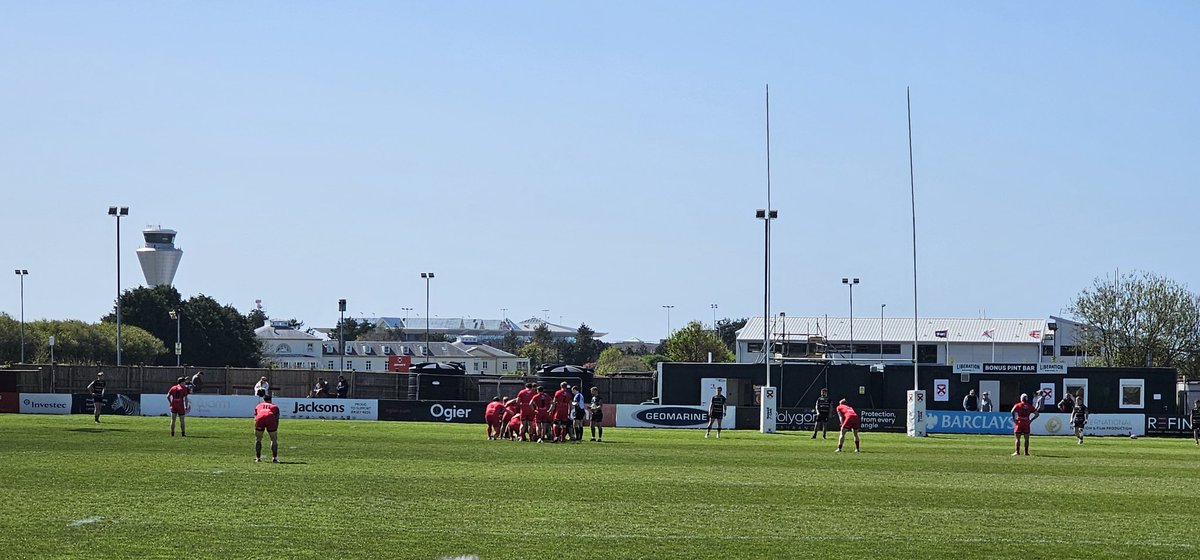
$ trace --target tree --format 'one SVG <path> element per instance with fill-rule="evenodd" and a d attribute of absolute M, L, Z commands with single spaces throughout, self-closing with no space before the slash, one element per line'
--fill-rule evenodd
<path fill-rule="evenodd" d="M 344 335 L 346 342 L 359 340 L 362 335 L 371 331 L 373 327 L 366 321 L 359 321 L 353 318 L 347 318 L 343 320 L 339 320 L 338 324 L 333 328 L 329 334 L 329 339 L 340 342 L 340 337 Z"/>
<path fill-rule="evenodd" d="M 725 318 L 717 321 L 716 328 L 718 336 L 724 343 L 730 352 L 736 353 L 737 332 L 746 326 L 747 318 L 733 319 Z"/>
<path fill-rule="evenodd" d="M 499 348 L 510 353 L 515 354 L 519 351 L 522 344 L 520 338 L 516 336 L 515 331 L 509 330 L 500 342 Z"/>
<path fill-rule="evenodd" d="M 360 335 L 360 340 L 375 341 L 406 341 L 406 331 L 402 328 L 391 328 L 375 326 Z"/>
<path fill-rule="evenodd" d="M 115 362 L 115 323 L 99 323 L 91 324 L 76 320 L 37 320 L 25 324 L 26 344 L 25 349 L 26 361 L 32 363 L 51 363 L 49 336 L 55 336 L 54 362 L 69 364 L 99 364 Z M 141 328 L 132 325 L 122 326 L 122 362 L 128 364 L 155 363 L 161 356 L 168 355 L 164 343 Z M 17 362 L 20 356 L 19 321 L 0 313 L 0 362 Z"/>
<path fill-rule="evenodd" d="M 669 361 L 678 362 L 707 362 L 711 352 L 713 362 L 728 362 L 733 360 L 733 354 L 725 345 L 711 330 L 705 329 L 699 321 L 691 321 L 687 326 L 674 332 L 665 342 L 660 351 Z"/>
<path fill-rule="evenodd" d="M 183 345 L 183 361 L 190 365 L 212 367 L 221 366 L 244 367 L 258 367 L 261 362 L 261 346 L 253 331 L 251 320 L 231 305 L 222 305 L 213 298 L 200 294 L 189 299 L 183 304 L 181 324 L 184 328 Z"/>
<path fill-rule="evenodd" d="M 568 354 L 564 356 L 569 363 L 581 365 L 597 361 L 601 352 L 606 345 L 602 342 L 594 338 L 595 331 L 591 329 L 584 322 L 577 330 L 574 343 L 571 346 Z"/>
<path fill-rule="evenodd" d="M 521 347 L 518 352 L 518 356 L 530 358 L 531 368 L 535 369 L 544 364 L 558 362 L 560 357 L 557 350 L 552 346 L 544 345 L 536 340 L 532 340 Z"/>
<path fill-rule="evenodd" d="M 1146 272 L 1135 272 L 1110 278 L 1097 278 L 1090 289 L 1083 290 L 1068 308 L 1068 312 L 1083 325 L 1077 334 L 1079 344 L 1095 364 L 1112 367 L 1175 367 L 1193 378 L 1200 373 L 1196 368 L 1200 351 L 1200 298 L 1175 281 Z"/>
<path fill-rule="evenodd" d="M 639 356 L 628 355 L 617 348 L 611 346 L 604 349 L 600 354 L 596 362 L 595 373 L 598 375 L 609 375 L 621 372 L 642 372 L 651 370 Z"/>
<path fill-rule="evenodd" d="M 247 314 L 247 318 L 253 328 L 256 329 L 266 325 L 269 318 L 265 312 L 260 308 L 256 307 Z"/>

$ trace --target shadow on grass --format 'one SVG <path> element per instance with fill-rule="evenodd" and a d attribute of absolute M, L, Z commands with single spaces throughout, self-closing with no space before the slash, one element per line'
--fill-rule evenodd
<path fill-rule="evenodd" d="M 280 461 L 276 464 L 287 465 L 306 465 L 309 463 L 302 461 Z"/>
<path fill-rule="evenodd" d="M 69 428 L 68 431 L 84 433 L 92 433 L 115 432 L 126 432 L 131 431 L 125 428 L 116 428 L 94 427 L 85 427 L 83 428 Z"/>

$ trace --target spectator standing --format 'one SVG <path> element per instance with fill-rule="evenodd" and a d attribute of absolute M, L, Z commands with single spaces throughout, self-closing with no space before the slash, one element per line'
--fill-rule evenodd
<path fill-rule="evenodd" d="M 979 410 L 982 412 L 994 412 L 994 406 L 992 401 L 990 398 L 990 392 L 984 391 L 981 396 L 979 404 Z"/>
<path fill-rule="evenodd" d="M 970 389 L 967 396 L 964 397 L 962 406 L 963 406 L 964 411 L 974 412 L 979 410 L 979 402 L 974 389 Z"/>
<path fill-rule="evenodd" d="M 1033 405 L 1035 410 L 1040 414 L 1043 410 L 1045 405 L 1046 395 L 1044 391 L 1039 391 Z"/>
<path fill-rule="evenodd" d="M 1066 393 L 1057 405 L 1060 412 L 1071 413 L 1075 406 L 1075 402 L 1070 393 Z"/>
<path fill-rule="evenodd" d="M 312 393 L 312 398 L 325 398 L 329 396 L 328 387 L 328 382 L 323 377 L 319 377 L 313 388 Z"/>
<path fill-rule="evenodd" d="M 268 381 L 266 376 L 262 376 L 256 384 L 254 388 L 254 392 L 256 396 L 263 397 L 269 395 L 270 391 L 270 384 Z"/>
<path fill-rule="evenodd" d="M 343 375 L 339 375 L 339 379 L 336 386 L 336 390 L 337 398 L 341 399 L 345 399 L 348 395 L 349 385 Z"/>
<path fill-rule="evenodd" d="M 201 391 L 203 387 L 203 371 L 200 371 L 192 376 L 191 381 L 192 388 L 191 391 L 193 393 L 197 393 Z"/>

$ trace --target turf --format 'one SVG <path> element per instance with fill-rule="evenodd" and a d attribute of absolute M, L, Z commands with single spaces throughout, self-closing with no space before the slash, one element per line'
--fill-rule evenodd
<path fill-rule="evenodd" d="M 249 420 L 193 418 L 187 439 L 169 437 L 164 418 L 108 417 L 98 426 L 87 416 L 2 415 L 0 423 L 0 555 L 5 558 L 439 558 L 475 555 L 481 558 L 919 558 L 1179 558 L 1200 556 L 1200 535 L 1193 530 L 1199 450 L 1190 440 L 1095 438 L 1078 447 L 1071 438 L 1034 438 L 1031 457 L 1011 457 L 1011 438 L 995 436 L 946 436 L 912 439 L 896 434 L 864 434 L 864 454 L 833 453 L 834 440 L 810 440 L 808 434 L 725 432 L 722 439 L 703 439 L 701 431 L 607 429 L 604 443 L 551 445 L 485 441 L 482 426 L 306 420 L 284 421 L 280 428 L 282 464 L 252 463 L 253 441 Z"/>

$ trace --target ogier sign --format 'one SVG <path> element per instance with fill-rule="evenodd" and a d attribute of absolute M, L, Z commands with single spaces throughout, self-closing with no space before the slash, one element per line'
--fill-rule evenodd
<path fill-rule="evenodd" d="M 616 405 L 615 426 L 620 427 L 679 428 L 704 428 L 708 422 L 707 408 L 702 406 Z M 722 427 L 728 429 L 733 429 L 735 425 L 735 407 L 726 407 Z"/>
<path fill-rule="evenodd" d="M 304 418 L 332 419 L 367 420 L 378 420 L 378 405 L 376 400 L 356 399 L 334 399 L 328 398 L 314 399 L 277 398 L 273 401 L 280 409 L 281 417 L 285 419 Z"/>

